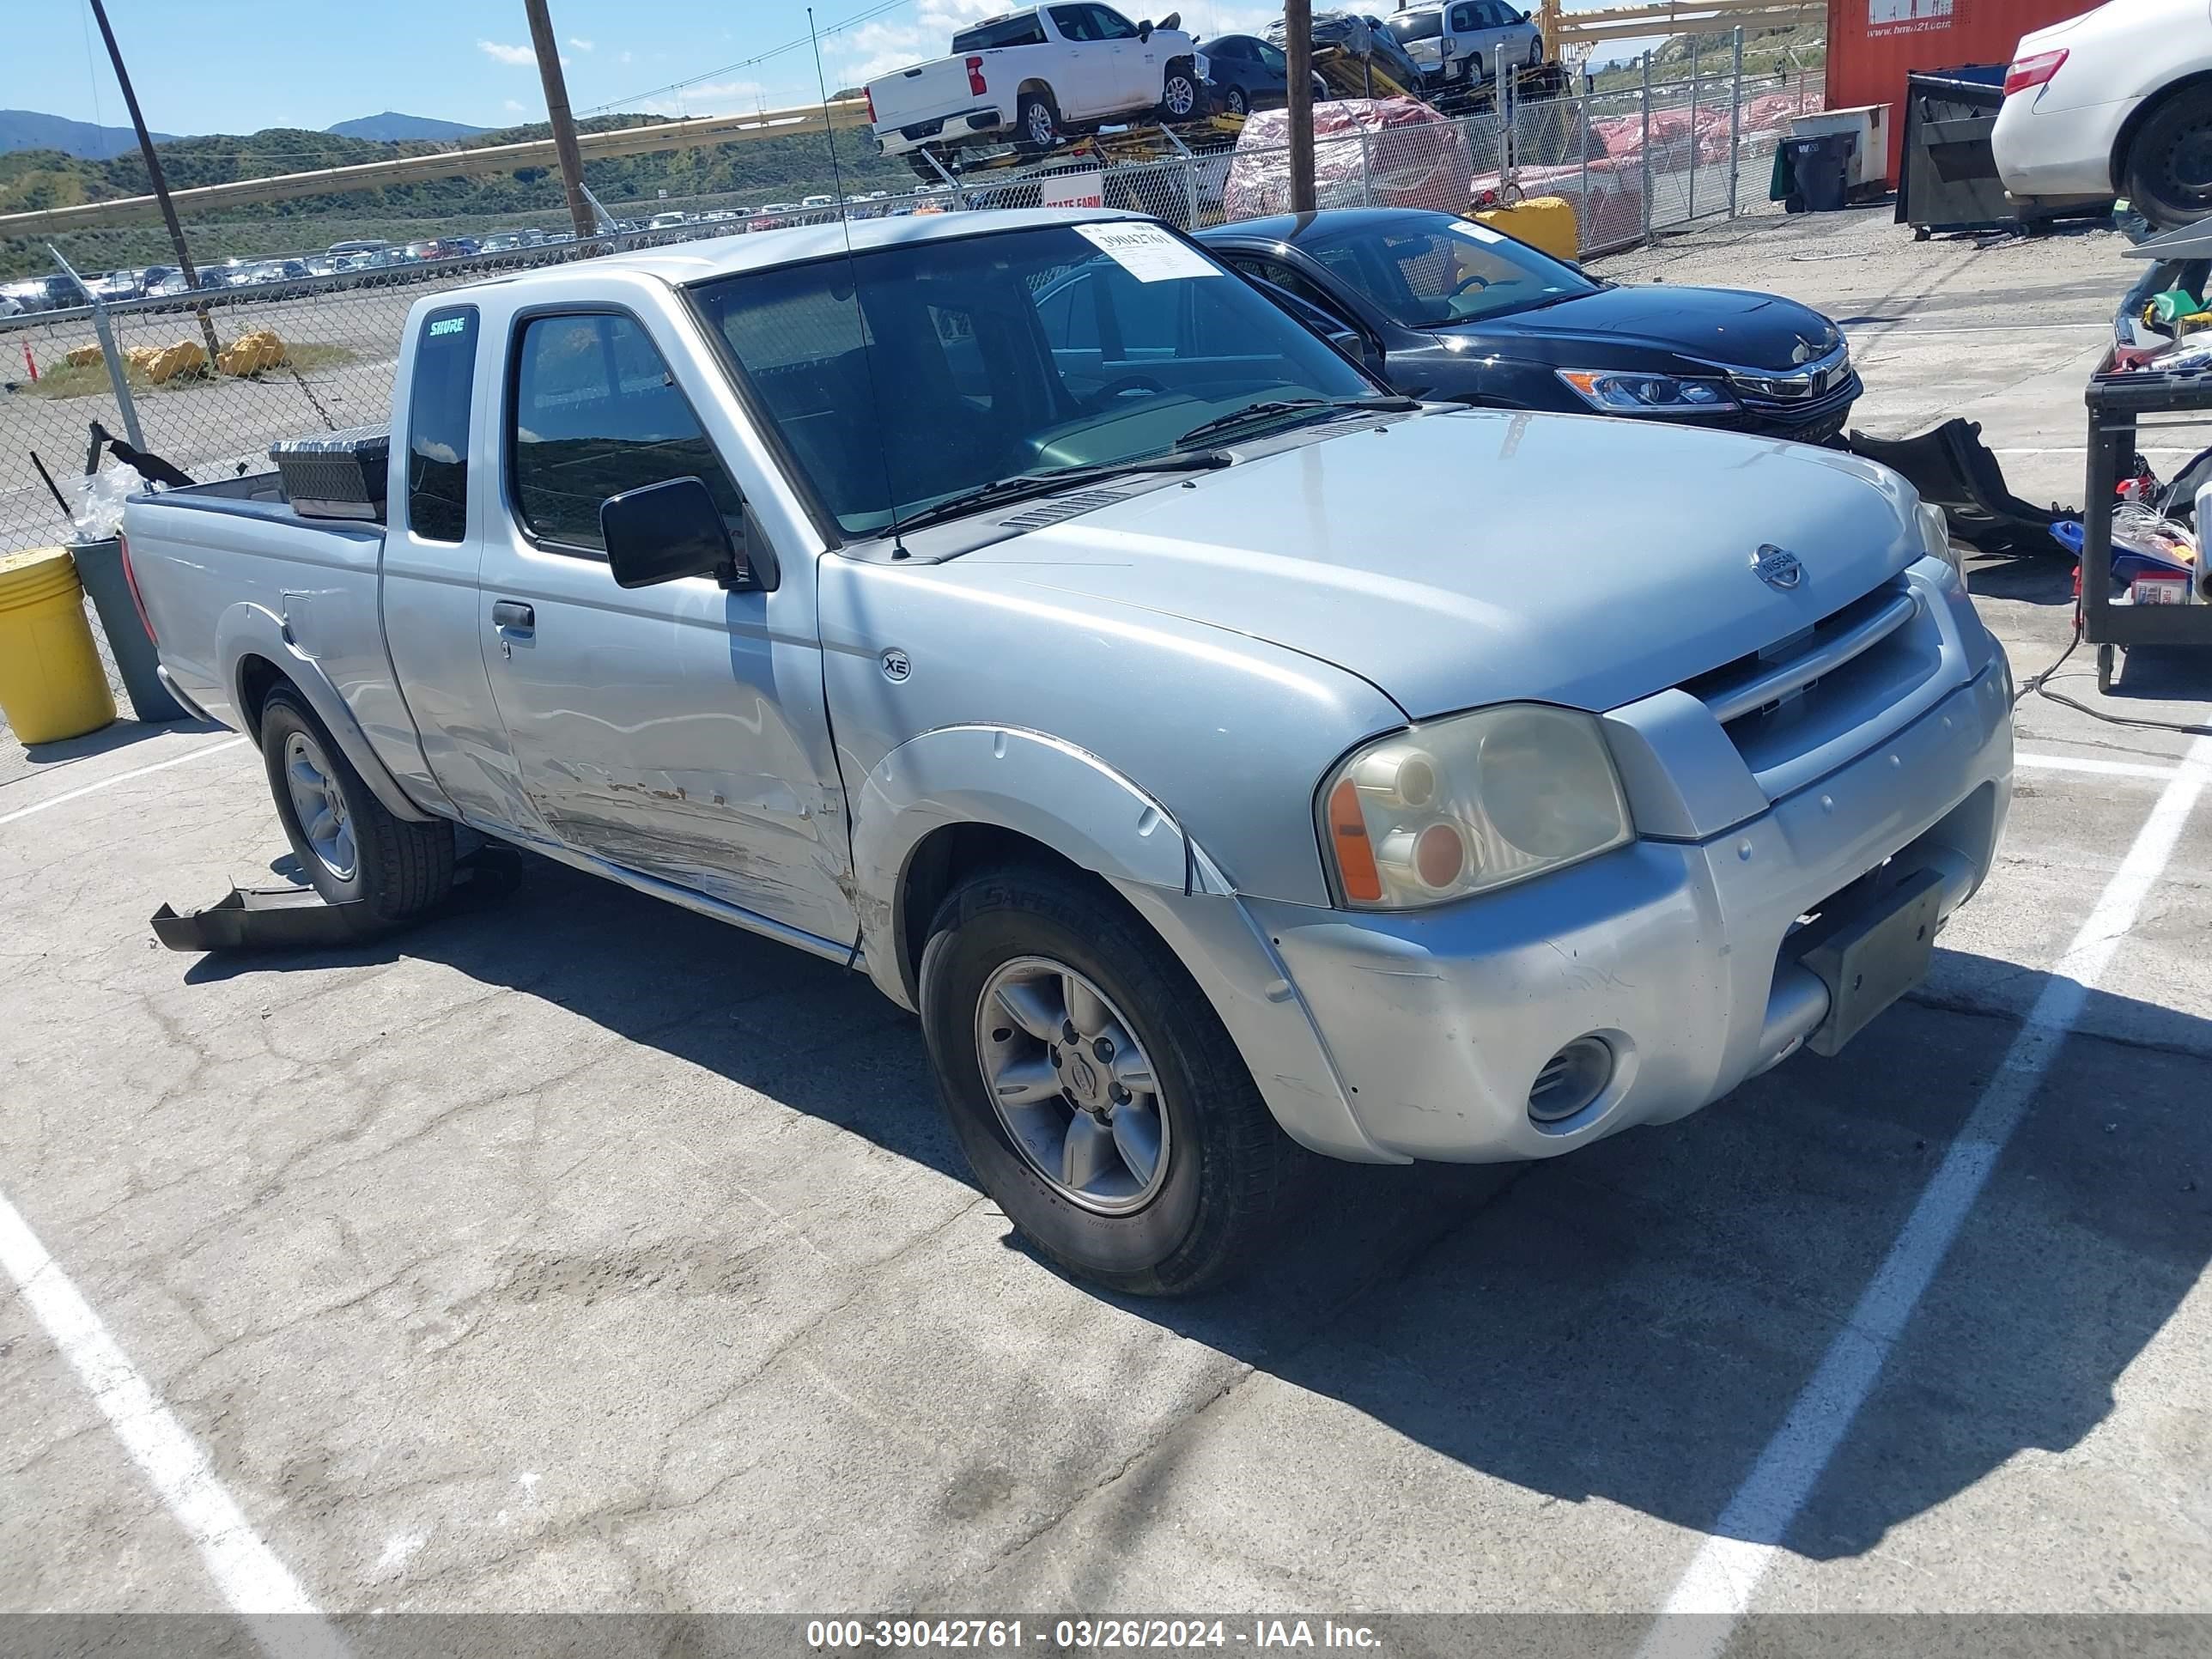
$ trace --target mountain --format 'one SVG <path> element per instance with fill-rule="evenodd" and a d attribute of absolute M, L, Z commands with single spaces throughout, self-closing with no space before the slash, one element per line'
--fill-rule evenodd
<path fill-rule="evenodd" d="M 463 124 L 387 111 L 380 114 L 337 123 L 326 129 L 329 133 L 341 137 L 385 142 L 408 140 L 447 141 L 471 137 L 489 130 Z"/>
<path fill-rule="evenodd" d="M 56 150 L 81 159 L 104 160 L 137 150 L 137 137 L 130 127 L 106 127 L 36 112 L 0 109 L 0 153 L 32 149 Z M 178 135 L 156 132 L 150 135 L 157 143 L 173 141 Z"/>

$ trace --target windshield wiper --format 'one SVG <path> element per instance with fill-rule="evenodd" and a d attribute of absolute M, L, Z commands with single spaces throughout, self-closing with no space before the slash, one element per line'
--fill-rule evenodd
<path fill-rule="evenodd" d="M 1119 463 L 1071 466 L 1011 476 L 963 490 L 912 514 L 899 515 L 896 523 L 901 531 L 919 529 L 960 517 L 993 505 L 1045 494 L 1072 486 L 1147 472 L 1170 472 L 1213 470 L 1231 465 L 1232 458 L 1216 449 L 1182 453 L 1170 451 Z"/>
<path fill-rule="evenodd" d="M 1421 407 L 1418 400 L 1410 398 L 1378 395 L 1353 398 L 1306 398 L 1260 401 L 1210 420 L 1182 434 L 1176 441 L 1177 447 L 1198 443 L 1245 426 L 1265 424 L 1286 416 L 1307 417 L 1341 411 L 1412 412 Z"/>

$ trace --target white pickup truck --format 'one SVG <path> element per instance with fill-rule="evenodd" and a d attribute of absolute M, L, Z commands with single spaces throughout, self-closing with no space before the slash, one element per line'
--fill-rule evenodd
<path fill-rule="evenodd" d="M 1012 142 L 1033 155 L 1049 151 L 1066 136 L 1115 119 L 1148 116 L 1182 122 L 1198 114 L 1204 67 L 1192 36 L 1177 29 L 1172 13 L 1163 25 L 1130 21 L 1114 9 L 1091 0 L 1070 0 L 994 17 L 954 35 L 951 55 L 873 80 L 865 88 L 875 143 L 884 155 L 908 155 L 920 176 L 934 181 L 939 173 L 921 152 Z"/>

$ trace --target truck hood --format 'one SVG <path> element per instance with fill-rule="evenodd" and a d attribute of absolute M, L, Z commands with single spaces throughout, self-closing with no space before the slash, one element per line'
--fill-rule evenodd
<path fill-rule="evenodd" d="M 1893 472 L 1837 452 L 1723 433 L 1594 417 L 1454 409 L 1328 436 L 1170 485 L 975 550 L 944 567 L 957 580 L 1150 609 L 1263 640 L 1338 665 L 1371 682 L 1415 720 L 1504 700 L 1538 700 L 1599 711 L 1638 699 L 1773 643 L 1851 602 L 1922 555 L 1910 486 Z M 1805 574 L 1794 590 L 1772 587 L 1753 569 L 1755 550 L 1768 543 L 1797 555 Z"/>

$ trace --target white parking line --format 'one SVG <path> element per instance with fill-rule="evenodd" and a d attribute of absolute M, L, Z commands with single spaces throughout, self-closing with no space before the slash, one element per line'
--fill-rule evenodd
<path fill-rule="evenodd" d="M 1717 1659 L 1787 1534 L 1876 1383 L 1880 1372 L 2094 988 L 2169 860 L 2192 808 L 2212 776 L 2212 738 L 2199 738 L 2184 757 L 2091 913 L 2055 964 L 2023 1025 L 1847 1321 L 1676 1585 L 1655 1626 L 1639 1647 L 1638 1659 Z"/>
<path fill-rule="evenodd" d="M 0 816 L 0 826 L 10 823 L 105 789 L 113 785 L 173 767 L 236 747 L 246 740 L 242 737 L 236 737 L 161 761 L 126 771 Z"/>
<path fill-rule="evenodd" d="M 345 1646 L 298 1583 L 252 1526 L 216 1474 L 205 1453 L 125 1356 L 101 1322 L 10 1202 L 0 1194 L 0 1261 L 27 1306 L 88 1392 L 126 1451 L 192 1540 L 226 1601 L 237 1613 L 257 1619 L 252 1632 L 265 1651 L 287 1656 L 343 1656 Z"/>
<path fill-rule="evenodd" d="M 2098 758 L 2069 757 L 2015 751 L 2015 764 L 2033 769 L 2164 781 L 2174 777 L 2179 769 L 2175 766 L 2113 761 Z"/>

